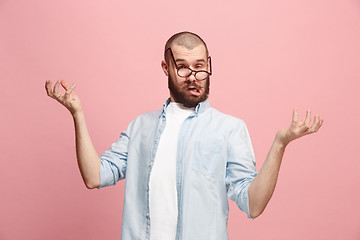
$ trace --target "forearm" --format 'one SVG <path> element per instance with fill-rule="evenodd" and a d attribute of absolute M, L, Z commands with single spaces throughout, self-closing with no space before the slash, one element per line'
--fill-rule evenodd
<path fill-rule="evenodd" d="M 314 119 L 314 123 L 310 126 L 311 118 L 311 112 L 309 109 L 306 114 L 306 118 L 302 121 L 298 121 L 298 113 L 297 109 L 294 109 L 292 122 L 290 126 L 282 129 L 277 132 L 274 142 L 259 173 L 255 178 L 248 188 L 249 202 L 249 209 L 251 217 L 257 217 L 263 212 L 273 193 L 275 188 L 285 148 L 291 141 L 306 135 L 317 132 L 321 126 L 324 120 L 319 117 L 317 114 Z"/>
<path fill-rule="evenodd" d="M 273 143 L 262 167 L 257 175 L 250 185 L 248 189 L 249 201 L 249 208 L 251 217 L 256 217 L 260 215 L 263 211 L 268 203 L 274 191 L 278 177 L 279 172 L 281 163 L 285 149 L 285 145 L 281 144 L 276 137 Z"/>
<path fill-rule="evenodd" d="M 75 128 L 76 146 L 77 162 L 84 182 L 87 188 L 91 189 L 100 186 L 100 160 L 96 151 L 93 145 L 87 128 L 85 118 L 83 113 L 84 112 L 80 111 L 73 114 L 74 124 Z"/>

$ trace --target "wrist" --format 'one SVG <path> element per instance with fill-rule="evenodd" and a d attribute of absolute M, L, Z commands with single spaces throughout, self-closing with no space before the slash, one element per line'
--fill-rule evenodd
<path fill-rule="evenodd" d="M 71 113 L 74 119 L 78 118 L 82 116 L 83 116 L 83 112 L 81 108 L 80 110 L 75 110 L 77 111 L 71 112 Z"/>
<path fill-rule="evenodd" d="M 290 142 L 290 140 L 287 140 L 286 135 L 285 137 L 284 130 L 286 129 L 281 129 L 283 130 L 278 131 L 275 137 L 274 144 L 276 147 L 280 148 L 285 149 L 285 148 Z"/>

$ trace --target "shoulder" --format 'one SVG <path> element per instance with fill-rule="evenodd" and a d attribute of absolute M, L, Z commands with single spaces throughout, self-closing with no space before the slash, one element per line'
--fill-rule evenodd
<path fill-rule="evenodd" d="M 142 114 L 138 116 L 133 120 L 130 122 L 128 126 L 126 131 L 125 131 L 127 135 L 132 136 L 144 131 L 149 131 L 158 125 L 159 121 L 159 118 L 162 112 L 161 110 L 155 110 L 157 111 L 147 112 Z"/>
<path fill-rule="evenodd" d="M 133 121 L 134 122 L 145 121 L 158 120 L 162 114 L 166 105 L 170 102 L 170 98 L 168 98 L 163 104 L 163 108 L 153 111 L 146 112 L 136 117 Z"/>
<path fill-rule="evenodd" d="M 135 118 L 132 122 L 132 124 L 137 124 L 147 122 L 158 121 L 159 117 L 161 116 L 162 110 L 157 110 L 155 111 L 147 112 L 140 115 Z"/>
<path fill-rule="evenodd" d="M 159 109 L 158 110 L 147 112 L 142 114 L 137 117 L 136 118 L 136 119 L 151 118 L 157 118 L 161 115 L 162 111 L 163 110 Z"/>
<path fill-rule="evenodd" d="M 241 125 L 245 125 L 245 123 L 243 119 L 233 116 L 229 114 L 224 113 L 212 107 L 209 107 L 207 115 L 208 114 L 214 119 L 212 120 L 220 121 L 229 126 L 233 126 L 233 127 Z"/>

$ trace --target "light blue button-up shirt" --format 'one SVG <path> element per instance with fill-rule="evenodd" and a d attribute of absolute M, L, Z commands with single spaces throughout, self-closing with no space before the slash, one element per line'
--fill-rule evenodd
<path fill-rule="evenodd" d="M 222 113 L 211 107 L 208 100 L 196 105 L 195 111 L 183 122 L 179 135 L 176 169 L 176 181 L 178 205 L 178 214 L 176 240 L 223 240 L 228 239 L 227 228 L 228 213 L 229 209 L 227 196 L 237 204 L 237 206 L 249 216 L 248 187 L 257 174 L 255 166 L 255 158 L 248 131 L 244 122 L 240 119 Z M 166 108 L 170 100 L 168 99 L 164 104 L 162 110 L 142 114 L 129 124 L 128 129 L 121 133 L 120 137 L 110 148 L 101 155 L 100 188 L 116 184 L 120 180 L 126 178 L 123 215 L 122 222 L 122 240 L 143 240 L 150 239 L 150 223 L 151 213 L 149 207 L 149 181 L 152 167 L 161 135 L 166 123 Z"/>

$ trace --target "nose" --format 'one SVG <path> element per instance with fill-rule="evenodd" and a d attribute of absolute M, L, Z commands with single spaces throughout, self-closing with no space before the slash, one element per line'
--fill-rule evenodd
<path fill-rule="evenodd" d="M 195 82 L 196 80 L 195 76 L 195 72 L 192 72 L 191 75 L 186 78 L 186 81 L 189 82 Z"/>

